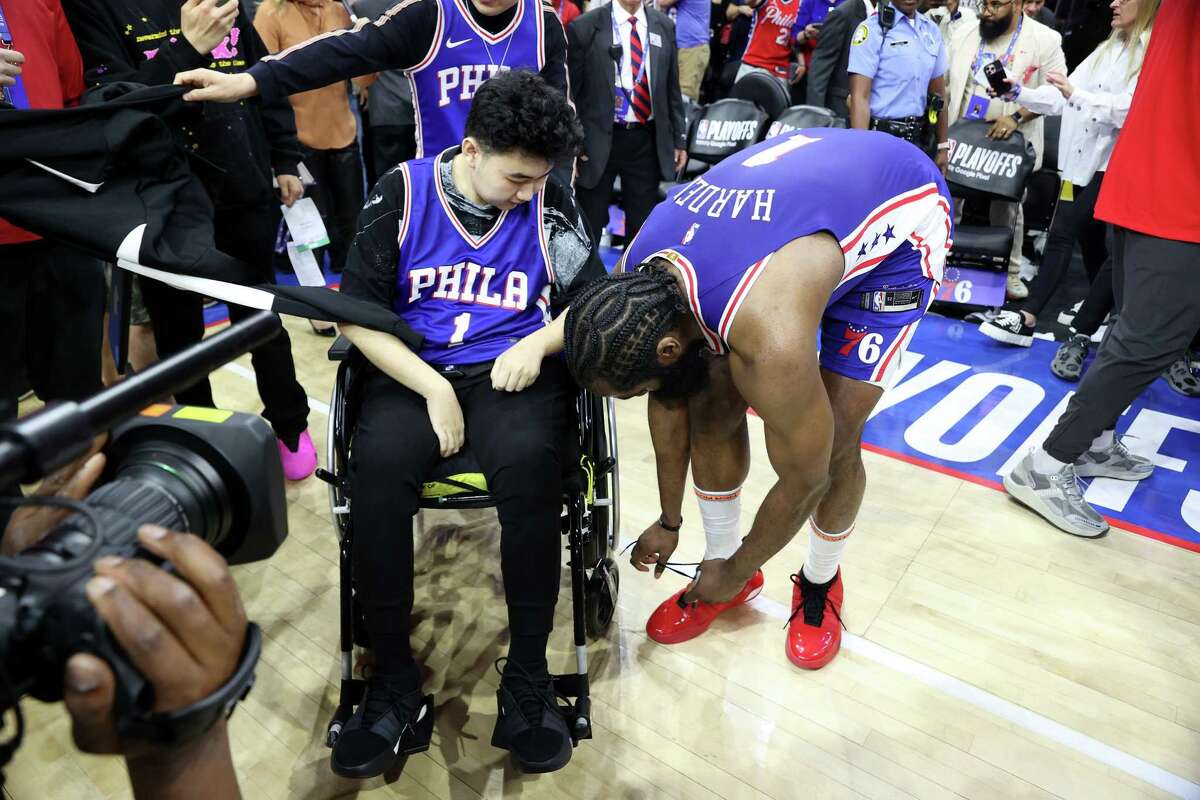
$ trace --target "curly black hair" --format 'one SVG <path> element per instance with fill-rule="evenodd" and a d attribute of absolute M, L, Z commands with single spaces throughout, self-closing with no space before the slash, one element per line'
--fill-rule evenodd
<path fill-rule="evenodd" d="M 660 372 L 656 360 L 656 348 L 660 339 L 675 326 L 687 312 L 683 297 L 673 276 L 654 262 L 639 267 L 637 271 L 610 275 L 588 284 L 571 303 L 565 324 L 565 355 L 568 366 L 577 382 L 585 386 L 593 385 L 596 380 L 603 379 L 618 391 L 626 391 Z"/>
<path fill-rule="evenodd" d="M 542 77 L 533 71 L 521 69 L 500 72 L 483 83 L 475 94 L 466 122 L 465 136 L 473 138 L 490 152 L 520 151 L 530 156 L 556 162 L 575 155 L 583 144 L 583 130 L 564 94 L 546 83 Z"/>

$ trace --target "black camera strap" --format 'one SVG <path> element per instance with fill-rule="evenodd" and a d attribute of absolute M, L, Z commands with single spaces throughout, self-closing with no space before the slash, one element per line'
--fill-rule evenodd
<path fill-rule="evenodd" d="M 136 707 L 117 721 L 117 730 L 121 736 L 146 740 L 167 748 L 177 747 L 201 736 L 220 720 L 230 718 L 237 703 L 248 695 L 255 682 L 255 670 L 261 651 L 261 632 L 258 625 L 252 622 L 247 625 L 246 637 L 239 664 L 228 681 L 209 696 L 181 709 L 169 712 L 148 713 Z"/>

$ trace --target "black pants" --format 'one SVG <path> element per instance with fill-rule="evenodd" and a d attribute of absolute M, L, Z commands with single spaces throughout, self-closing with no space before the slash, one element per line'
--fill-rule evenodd
<path fill-rule="evenodd" d="M 1094 335 L 1114 307 L 1113 278 L 1113 259 L 1111 254 L 1105 260 L 1098 273 L 1092 280 L 1089 291 L 1070 326 L 1076 334 Z"/>
<path fill-rule="evenodd" d="M 307 428 L 308 405 L 304 389 L 297 381 L 288 333 L 284 331 L 251 353 L 259 394 L 264 406 L 262 416 L 270 422 L 277 436 L 290 444 Z M 218 209 L 214 217 L 216 247 L 220 250 L 245 262 L 251 269 L 244 282 L 248 284 L 273 282 L 272 264 L 279 213 L 275 207 Z M 200 341 L 204 333 L 202 298 L 195 293 L 178 290 L 153 280 L 142 280 L 143 297 L 150 316 L 159 355 L 164 359 Z M 184 405 L 215 406 L 210 381 L 204 378 L 185 390 L 175 393 L 175 400 Z M 229 309 L 231 321 L 235 323 L 255 313 L 253 309 L 232 305 Z"/>
<path fill-rule="evenodd" d="M 1100 347 L 1099 353 L 1044 446 L 1047 452 L 1057 460 L 1073 463 L 1100 433 L 1113 428 L 1124 409 L 1162 373 L 1184 350 L 1200 328 L 1200 280 L 1196 280 L 1200 262 L 1200 244 L 1162 239 L 1119 228 L 1114 229 L 1113 282 L 1119 316 Z"/>
<path fill-rule="evenodd" d="M 330 239 L 329 251 L 332 271 L 340 273 L 343 269 L 349 248 L 357 229 L 357 218 L 363 204 L 363 167 L 356 142 L 345 148 L 320 150 L 303 147 L 303 162 L 313 176 L 315 183 L 308 191 L 320 213 Z"/>
<path fill-rule="evenodd" d="M 1060 200 L 1056 207 L 1038 274 L 1031 287 L 1029 296 L 1021 305 L 1022 310 L 1038 316 L 1060 287 L 1070 265 L 1076 241 L 1079 243 L 1085 269 L 1091 282 L 1095 282 L 1108 255 L 1106 225 L 1093 216 L 1104 173 L 1098 173 L 1087 186 L 1074 186 L 1074 197 L 1072 201 Z"/>
<path fill-rule="evenodd" d="M 560 517 L 563 447 L 570 414 L 568 380 L 560 362 L 547 360 L 537 381 L 521 393 L 494 391 L 487 371 L 473 378 L 452 378 L 466 424 L 468 446 L 478 459 L 496 503 L 501 526 L 500 561 L 513 643 L 520 637 L 549 637 L 560 580 Z M 403 673 L 412 660 L 408 640 L 414 597 L 412 518 L 417 511 L 422 484 L 439 460 L 439 448 L 423 398 L 371 367 L 353 443 L 350 474 L 354 521 L 353 566 L 356 586 L 381 673 Z"/>
<path fill-rule="evenodd" d="M 368 173 L 372 187 L 382 175 L 397 165 L 416 158 L 416 138 L 415 125 L 378 125 L 371 128 L 372 141 L 371 152 L 371 168 Z"/>
<path fill-rule="evenodd" d="M 42 400 L 80 400 L 101 390 L 100 354 L 105 303 L 105 285 L 102 261 L 61 243 L 41 240 L 34 242 L 0 246 L 0 421 L 16 418 L 23 377 Z"/>
<path fill-rule="evenodd" d="M 615 177 L 621 177 L 622 206 L 625 213 L 625 242 L 630 243 L 658 201 L 658 191 L 661 174 L 656 148 L 654 122 L 644 126 L 631 129 L 615 126 L 609 160 L 599 181 L 594 188 L 575 187 L 577 201 L 591 229 L 593 246 L 597 244 L 607 222 Z"/>

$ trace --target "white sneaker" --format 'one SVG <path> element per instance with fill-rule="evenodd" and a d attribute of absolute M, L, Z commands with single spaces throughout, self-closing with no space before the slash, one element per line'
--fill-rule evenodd
<path fill-rule="evenodd" d="M 1057 473 L 1044 474 L 1034 471 L 1032 450 L 1003 478 L 1004 487 L 1011 496 L 1037 513 L 1057 527 L 1073 535 L 1088 538 L 1097 538 L 1107 534 L 1109 523 L 1084 500 L 1074 465 L 1067 464 Z"/>
<path fill-rule="evenodd" d="M 1027 288 L 1020 278 L 1019 274 L 1009 273 L 1007 280 L 1006 291 L 1006 298 L 1012 300 L 1018 300 L 1027 298 L 1029 293 Z"/>
<path fill-rule="evenodd" d="M 1147 478 L 1154 472 L 1155 464 L 1147 458 L 1132 453 L 1123 443 L 1119 437 L 1114 436 L 1113 444 L 1105 450 L 1101 451 L 1090 450 L 1081 455 L 1074 465 L 1076 474 L 1080 477 L 1106 477 L 1120 480 L 1137 481 Z"/>

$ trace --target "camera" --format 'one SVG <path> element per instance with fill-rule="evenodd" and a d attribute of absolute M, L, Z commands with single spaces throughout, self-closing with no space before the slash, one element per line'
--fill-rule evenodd
<path fill-rule="evenodd" d="M 250 689 L 261 640 L 255 625 L 248 630 L 246 651 L 231 681 L 208 700 L 170 715 L 152 714 L 154 688 L 134 668 L 84 595 L 96 558 L 111 556 L 147 558 L 170 572 L 171 568 L 140 548 L 136 533 L 141 524 L 150 523 L 200 536 L 233 565 L 269 558 L 288 536 L 282 469 L 272 431 L 261 417 L 229 411 L 155 403 L 226 361 L 260 345 L 280 331 L 278 318 L 266 312 L 223 332 L 81 403 L 57 403 L 18 421 L 0 426 L 0 484 L 35 480 L 86 452 L 95 435 L 111 429 L 107 468 L 100 484 L 83 503 L 50 499 L 51 505 L 66 505 L 75 511 L 36 544 L 14 557 L 0 559 L 0 713 L 17 706 L 18 731 L 15 739 L 0 747 L 0 767 L 18 746 L 23 723 L 16 700 L 25 693 L 47 702 L 61 700 L 65 662 L 76 652 L 91 652 L 111 665 L 115 678 L 114 717 L 119 735 L 172 745 L 202 733 Z M 41 497 L 22 502 L 45 503 Z"/>

